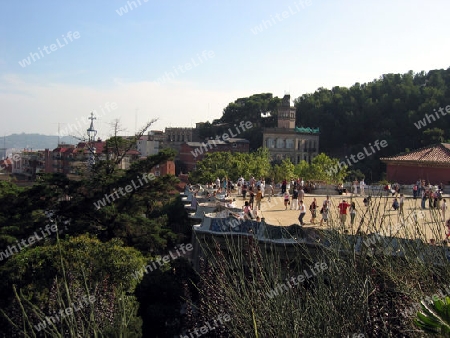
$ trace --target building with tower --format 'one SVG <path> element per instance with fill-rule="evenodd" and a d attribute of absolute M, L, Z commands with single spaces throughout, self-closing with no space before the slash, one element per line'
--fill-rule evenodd
<path fill-rule="evenodd" d="M 296 126 L 296 108 L 290 105 L 290 94 L 285 94 L 278 109 L 277 128 L 264 128 L 263 133 L 263 147 L 268 149 L 272 160 L 280 161 L 289 158 L 292 163 L 297 164 L 303 160 L 310 163 L 313 158 L 319 154 L 319 128 L 305 128 Z"/>

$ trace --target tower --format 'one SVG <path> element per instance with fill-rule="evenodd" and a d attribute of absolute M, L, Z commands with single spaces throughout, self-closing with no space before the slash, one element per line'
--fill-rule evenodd
<path fill-rule="evenodd" d="M 89 129 L 87 129 L 88 139 L 89 139 L 88 144 L 88 146 L 90 153 L 88 160 L 88 166 L 90 167 L 95 164 L 95 159 L 96 149 L 94 145 L 96 134 L 97 136 L 97 131 L 94 129 L 93 120 L 96 119 L 93 115 L 93 112 L 91 112 L 91 117 L 87 118 L 91 121 Z"/>
<path fill-rule="evenodd" d="M 295 108 L 290 106 L 290 96 L 291 95 L 287 94 L 283 97 L 281 105 L 278 108 L 278 128 L 293 129 L 295 128 Z"/>

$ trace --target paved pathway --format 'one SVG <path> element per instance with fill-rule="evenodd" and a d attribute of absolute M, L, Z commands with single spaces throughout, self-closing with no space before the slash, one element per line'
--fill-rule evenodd
<path fill-rule="evenodd" d="M 394 198 L 390 196 L 372 197 L 371 207 L 365 208 L 362 196 L 345 195 L 331 195 L 331 212 L 329 216 L 329 226 L 338 228 L 349 233 L 355 233 L 358 228 L 366 233 L 378 232 L 387 235 L 406 238 L 426 238 L 427 243 L 430 239 L 445 240 L 445 227 L 440 210 L 430 209 L 427 201 L 425 210 L 420 209 L 421 199 L 412 199 L 412 196 L 405 196 L 404 217 L 400 216 L 391 206 Z M 290 205 L 285 211 L 283 196 L 272 197 L 269 203 L 267 196 L 262 199 L 261 208 L 257 213 L 268 224 L 285 226 L 293 224 L 299 224 L 298 218 L 299 210 L 290 210 Z M 319 225 L 321 218 L 319 211 L 326 197 L 325 195 L 305 194 L 306 214 L 304 218 L 307 227 L 327 228 L 326 223 Z M 348 214 L 345 228 L 340 226 L 338 204 L 344 199 L 348 202 L 355 201 L 357 213 L 353 227 L 350 224 L 350 215 Z M 311 214 L 309 207 L 315 196 L 318 207 L 316 224 L 310 224 Z M 244 203 L 242 196 L 233 195 L 237 206 L 241 207 Z M 450 207 L 445 218 L 450 218 Z M 450 201 L 448 197 L 446 203 L 450 206 Z"/>

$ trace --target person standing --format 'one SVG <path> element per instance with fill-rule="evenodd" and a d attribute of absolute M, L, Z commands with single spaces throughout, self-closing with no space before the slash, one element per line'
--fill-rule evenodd
<path fill-rule="evenodd" d="M 345 225 L 347 217 L 347 208 L 350 207 L 350 204 L 347 203 L 345 199 L 338 205 L 340 218 L 341 224 L 341 225 L 345 227 Z"/>
<path fill-rule="evenodd" d="M 355 225 L 354 224 L 354 222 L 356 214 L 356 207 L 355 202 L 351 202 L 351 204 L 349 210 L 351 221 L 351 226 Z"/>
<path fill-rule="evenodd" d="M 225 196 L 226 198 L 227 194 L 227 183 L 228 185 L 227 179 L 225 176 L 222 181 L 222 185 L 223 193 Z"/>
<path fill-rule="evenodd" d="M 285 189 L 284 196 L 284 200 L 285 210 L 287 210 L 287 207 L 289 203 L 289 200 L 290 196 L 288 191 L 286 190 Z"/>
<path fill-rule="evenodd" d="M 365 187 L 365 183 L 363 178 L 360 182 L 360 192 L 361 196 L 364 196 L 365 192 L 364 191 Z"/>
<path fill-rule="evenodd" d="M 447 208 L 446 199 L 443 199 L 442 202 L 441 206 L 442 216 L 443 221 L 445 222 L 446 217 L 444 216 L 446 216 L 446 212 Z"/>
<path fill-rule="evenodd" d="M 244 201 L 246 199 L 247 189 L 247 185 L 245 181 L 243 181 L 242 192 L 243 197 Z"/>
<path fill-rule="evenodd" d="M 426 209 L 426 205 L 425 205 L 427 197 L 426 191 L 424 189 L 420 189 L 421 197 L 421 207 L 422 209 Z"/>
<path fill-rule="evenodd" d="M 315 222 L 317 215 L 317 205 L 316 198 L 313 198 L 313 201 L 310 206 L 311 216 L 311 218 L 310 223 L 315 224 Z"/>
<path fill-rule="evenodd" d="M 284 194 L 286 190 L 287 182 L 285 178 L 282 182 L 281 189 L 281 193 Z"/>
<path fill-rule="evenodd" d="M 293 192 L 291 205 L 290 209 L 297 210 L 298 208 L 298 192 L 297 188 L 294 188 Z"/>
<path fill-rule="evenodd" d="M 413 199 L 416 199 L 418 194 L 418 187 L 416 183 L 413 187 Z"/>
<path fill-rule="evenodd" d="M 253 189 L 251 186 L 249 189 L 249 196 L 250 194 L 249 203 L 250 207 L 251 205 L 252 210 L 254 210 L 254 201 L 255 195 L 253 191 Z"/>
<path fill-rule="evenodd" d="M 256 204 L 256 208 L 257 210 L 261 210 L 262 191 L 260 186 L 258 186 L 257 189 L 256 198 L 255 196 Z"/>
<path fill-rule="evenodd" d="M 323 222 L 327 222 L 328 218 L 328 214 L 331 204 L 330 198 L 327 194 L 327 197 L 325 201 L 323 203 L 322 210 L 321 215 L 322 213 L 322 218 L 320 222 L 320 226 L 322 226 Z"/>
<path fill-rule="evenodd" d="M 392 207 L 396 212 L 399 208 L 399 204 L 397 198 L 398 197 L 395 197 L 393 203 L 392 202 Z"/>
<path fill-rule="evenodd" d="M 303 189 L 304 188 L 300 188 L 299 192 L 298 193 L 298 199 L 299 201 L 302 200 L 304 201 L 305 197 L 305 193 Z"/>
<path fill-rule="evenodd" d="M 353 182 L 353 194 L 357 195 L 357 191 L 358 181 L 356 180 L 354 181 Z"/>
<path fill-rule="evenodd" d="M 400 194 L 399 203 L 399 215 L 403 215 L 404 199 L 404 198 L 403 194 Z"/>
<path fill-rule="evenodd" d="M 299 204 L 299 208 L 300 212 L 298 219 L 300 223 L 300 224 L 302 227 L 305 223 L 304 224 L 303 219 L 306 213 L 306 208 L 303 202 L 303 200 L 300 200 Z"/>
<path fill-rule="evenodd" d="M 274 190 L 272 184 L 268 184 L 270 185 L 267 185 L 266 192 L 267 195 L 268 193 L 268 202 L 272 201 L 271 200 L 271 198 L 273 195 Z"/>
<path fill-rule="evenodd" d="M 243 208 L 244 215 L 244 219 L 253 219 L 252 208 L 250 206 L 248 201 L 245 201 L 245 204 Z"/>
<path fill-rule="evenodd" d="M 433 193 L 431 189 L 430 189 L 426 192 L 428 192 L 428 200 L 429 208 L 430 210 L 434 208 L 434 202 Z"/>
<path fill-rule="evenodd" d="M 216 188 L 219 193 L 221 188 L 220 184 L 220 180 L 217 176 L 215 183 L 215 190 Z"/>

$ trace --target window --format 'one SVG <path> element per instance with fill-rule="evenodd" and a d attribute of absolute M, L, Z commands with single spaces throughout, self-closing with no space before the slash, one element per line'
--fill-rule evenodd
<path fill-rule="evenodd" d="M 286 148 L 291 149 L 295 148 L 294 147 L 294 140 L 292 139 L 287 139 L 286 142 Z"/>
<path fill-rule="evenodd" d="M 273 138 L 267 138 L 266 141 L 266 147 L 269 148 L 275 148 L 275 143 Z"/>
<path fill-rule="evenodd" d="M 284 140 L 279 138 L 279 139 L 276 140 L 276 148 L 284 148 Z"/>

